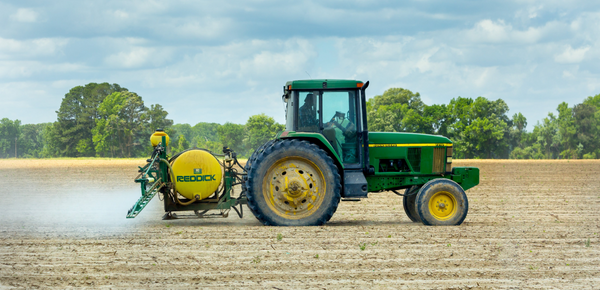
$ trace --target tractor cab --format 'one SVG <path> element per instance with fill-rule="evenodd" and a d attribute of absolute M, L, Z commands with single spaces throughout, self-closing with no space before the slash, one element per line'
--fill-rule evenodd
<path fill-rule="evenodd" d="M 346 169 L 363 169 L 362 164 L 366 161 L 360 151 L 363 138 L 367 134 L 364 91 L 366 87 L 361 81 L 343 80 L 301 80 L 286 82 L 283 99 L 286 104 L 286 132 L 321 134 L 327 142 L 326 147 L 336 155 L 336 161 Z"/>
<path fill-rule="evenodd" d="M 343 169 L 343 196 L 347 198 L 366 197 L 368 193 L 367 183 L 365 173 L 369 174 L 368 143 L 368 136 L 365 103 L 365 90 L 369 84 L 361 81 L 349 80 L 322 80 L 299 80 L 287 82 L 284 88 L 283 100 L 286 104 L 286 129 L 278 138 L 296 138 L 305 139 L 319 146 L 330 154 L 340 169 Z"/>

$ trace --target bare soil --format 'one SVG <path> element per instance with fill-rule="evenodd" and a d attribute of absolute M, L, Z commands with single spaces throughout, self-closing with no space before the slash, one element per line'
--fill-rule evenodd
<path fill-rule="evenodd" d="M 600 289 L 600 192 L 600 161 L 532 161 L 456 160 L 453 166 L 478 166 L 481 170 L 481 184 L 467 192 L 470 206 L 468 215 L 463 225 L 455 227 L 430 227 L 410 222 L 403 211 L 401 198 L 390 192 L 372 193 L 369 198 L 358 202 L 342 202 L 331 221 L 322 227 L 263 227 L 246 208 L 243 220 L 232 212 L 228 218 L 194 219 L 162 221 L 162 205 L 157 197 L 136 219 L 125 219 L 126 212 L 140 196 L 138 186 L 132 181 L 142 160 L 60 160 L 0 160 L 0 289 L 25 288 L 175 288 L 342 289 Z"/>

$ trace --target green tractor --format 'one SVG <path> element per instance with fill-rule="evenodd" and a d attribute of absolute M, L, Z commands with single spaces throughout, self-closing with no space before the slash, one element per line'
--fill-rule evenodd
<path fill-rule="evenodd" d="M 140 178 L 136 179 L 142 186 L 142 196 L 130 211 L 127 217 L 135 217 L 158 191 L 163 194 L 167 219 L 177 217 L 173 211 L 195 211 L 195 216 L 204 217 L 208 210 L 220 210 L 223 217 L 232 208 L 242 217 L 241 205 L 245 204 L 263 225 L 290 226 L 322 225 L 332 217 L 340 201 L 355 201 L 368 197 L 369 192 L 391 191 L 403 197 L 404 211 L 413 222 L 421 222 L 426 225 L 460 225 L 466 217 L 468 210 L 468 201 L 465 191 L 479 184 L 479 169 L 474 167 L 452 167 L 453 143 L 446 137 L 427 134 L 368 132 L 365 91 L 369 84 L 354 80 L 299 80 L 286 83 L 282 98 L 286 105 L 286 129 L 256 150 L 239 173 L 234 164 L 241 166 L 232 150 L 225 148 L 222 156 L 199 149 L 190 149 L 170 158 L 166 154 L 167 136 L 157 141 L 152 157 L 144 167 L 140 167 Z M 215 156 L 222 157 L 223 178 L 214 172 L 220 161 Z M 240 196 L 233 197 L 233 185 L 241 184 Z M 202 175 L 203 171 L 212 173 Z"/>

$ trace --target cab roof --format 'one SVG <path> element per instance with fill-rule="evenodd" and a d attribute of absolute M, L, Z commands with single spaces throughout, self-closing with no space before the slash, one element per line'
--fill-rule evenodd
<path fill-rule="evenodd" d="M 286 90 L 303 89 L 332 89 L 359 88 L 363 86 L 363 81 L 353 80 L 327 79 L 312 79 L 310 80 L 300 80 L 288 81 L 285 86 Z"/>

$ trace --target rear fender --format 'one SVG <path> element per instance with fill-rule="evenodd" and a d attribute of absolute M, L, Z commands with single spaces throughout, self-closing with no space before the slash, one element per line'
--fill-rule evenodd
<path fill-rule="evenodd" d="M 304 133 L 289 132 L 285 132 L 277 137 L 280 139 L 296 139 L 305 140 L 318 146 L 322 149 L 327 152 L 327 153 L 333 160 L 336 165 L 340 170 L 340 174 L 343 172 L 344 168 L 342 161 L 333 148 L 330 143 L 326 140 L 322 134 L 316 133 L 308 133 L 302 132 Z"/>

